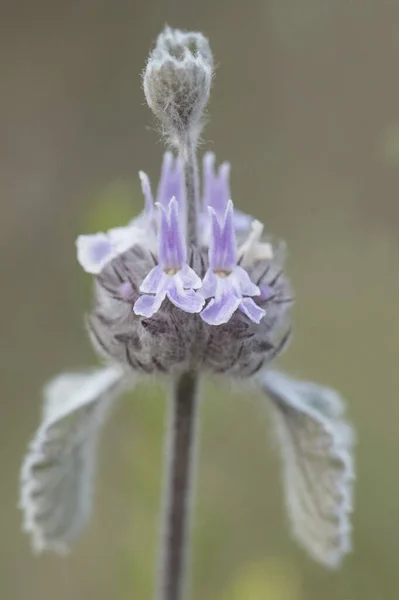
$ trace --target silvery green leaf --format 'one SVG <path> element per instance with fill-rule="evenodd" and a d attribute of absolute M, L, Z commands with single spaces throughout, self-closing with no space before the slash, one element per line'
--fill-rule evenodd
<path fill-rule="evenodd" d="M 95 468 L 97 444 L 101 427 L 108 413 L 112 401 L 123 389 L 128 382 L 124 373 L 120 368 L 112 366 L 86 373 L 61 374 L 45 386 L 44 395 L 43 420 L 30 445 L 21 470 L 21 482 L 20 505 L 24 518 L 23 529 L 31 534 L 34 549 L 40 551 L 47 549 L 62 553 L 66 551 L 79 535 L 91 513 L 93 480 Z"/>
<path fill-rule="evenodd" d="M 349 515 L 352 509 L 352 485 L 354 477 L 353 460 L 353 431 L 348 422 L 343 418 L 344 406 L 340 396 L 334 390 L 309 382 L 296 380 L 276 371 L 268 371 L 258 376 L 257 383 L 269 395 L 284 469 L 284 485 L 287 508 L 295 537 L 308 551 L 313 558 L 331 568 L 337 567 L 345 554 L 351 550 L 351 528 Z"/>

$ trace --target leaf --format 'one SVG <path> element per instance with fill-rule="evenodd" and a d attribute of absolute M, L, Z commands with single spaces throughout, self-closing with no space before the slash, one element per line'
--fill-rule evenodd
<path fill-rule="evenodd" d="M 276 371 L 268 371 L 258 377 L 258 384 L 269 395 L 283 464 L 286 502 L 294 535 L 314 559 L 331 568 L 337 567 L 346 553 L 351 549 L 351 528 L 349 516 L 352 510 L 352 484 L 354 477 L 352 446 L 354 438 L 351 426 L 343 418 L 344 406 L 340 397 L 334 390 L 309 382 L 296 380 Z"/>
<path fill-rule="evenodd" d="M 93 483 L 95 468 L 97 443 L 101 429 L 113 400 L 123 389 L 128 381 L 126 375 L 120 368 L 114 366 L 86 373 L 61 374 L 45 386 L 44 395 L 43 420 L 30 446 L 22 465 L 21 480 L 20 507 L 24 516 L 23 529 L 31 534 L 34 549 L 40 551 L 47 549 L 62 553 L 67 551 L 83 529 L 91 513 Z"/>

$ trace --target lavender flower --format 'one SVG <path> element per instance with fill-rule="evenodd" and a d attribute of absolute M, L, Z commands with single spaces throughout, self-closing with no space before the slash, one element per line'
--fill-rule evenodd
<path fill-rule="evenodd" d="M 252 282 L 247 272 L 237 264 L 237 252 L 233 221 L 233 205 L 230 199 L 224 212 L 220 211 L 219 216 L 213 208 L 209 208 L 212 224 L 212 232 L 209 250 L 209 263 L 210 267 L 205 274 L 202 290 L 204 298 L 213 298 L 201 313 L 202 320 L 211 325 L 220 325 L 228 322 L 238 308 L 253 322 L 258 323 L 266 315 L 265 310 L 256 305 L 252 297 L 261 295 L 259 287 Z"/>
<path fill-rule="evenodd" d="M 350 549 L 351 490 L 353 477 L 352 430 L 343 417 L 343 401 L 333 390 L 312 383 L 297 381 L 270 369 L 271 363 L 286 347 L 291 338 L 290 309 L 294 300 L 284 270 L 284 257 L 281 244 L 272 243 L 260 221 L 235 209 L 231 200 L 228 162 L 215 169 L 215 155 L 208 153 L 203 158 L 202 204 L 196 158 L 196 145 L 210 88 L 213 64 L 208 42 L 201 34 L 186 33 L 166 28 L 159 38 L 147 66 L 143 81 L 147 102 L 178 149 L 178 158 L 166 152 L 155 203 L 148 176 L 139 172 L 145 201 L 144 211 L 125 226 L 90 235 L 78 236 L 77 257 L 84 270 L 94 275 L 94 307 L 87 321 L 91 341 L 108 366 L 94 373 L 61 375 L 46 387 L 43 420 L 25 458 L 21 474 L 21 501 L 25 529 L 31 534 L 35 548 L 64 551 L 76 540 L 91 511 L 91 490 L 98 437 L 111 402 L 124 389 L 133 387 L 142 376 L 153 374 L 169 375 L 174 387 L 169 450 L 166 456 L 167 497 L 158 600 L 181 600 L 184 556 L 196 426 L 197 379 L 207 373 L 249 382 L 268 396 L 283 462 L 286 502 L 295 536 L 316 560 L 335 568 Z"/>
<path fill-rule="evenodd" d="M 176 198 L 179 207 L 180 215 L 180 226 L 184 235 L 186 228 L 185 224 L 186 216 L 186 206 L 184 186 L 182 167 L 181 161 L 178 157 L 176 160 L 171 152 L 166 152 L 164 155 L 160 181 L 159 183 L 157 195 L 157 202 L 166 208 L 173 197 Z"/>
<path fill-rule="evenodd" d="M 208 152 L 204 155 L 203 162 L 203 201 L 202 224 L 206 229 L 209 218 L 208 208 L 211 206 L 218 212 L 224 213 L 227 203 L 231 198 L 229 178 L 230 176 L 230 164 L 224 161 L 219 167 L 218 171 L 215 170 L 216 155 L 212 152 Z M 251 225 L 252 217 L 234 208 L 233 214 L 234 228 L 236 232 L 246 231 Z"/>
<path fill-rule="evenodd" d="M 173 197 L 170 201 L 167 211 L 160 203 L 161 217 L 158 237 L 159 241 L 158 264 L 147 274 L 139 289 L 143 294 L 135 303 L 133 309 L 136 315 L 151 317 L 159 310 L 166 296 L 177 308 L 189 313 L 199 313 L 205 301 L 193 291 L 201 287 L 201 280 L 192 268 L 188 267 L 186 246 L 183 236 L 177 200 Z"/>

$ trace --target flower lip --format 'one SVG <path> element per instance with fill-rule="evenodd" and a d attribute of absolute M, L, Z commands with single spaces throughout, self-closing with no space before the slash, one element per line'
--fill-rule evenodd
<path fill-rule="evenodd" d="M 123 253 L 136 244 L 139 244 L 146 240 L 152 244 L 153 239 L 153 235 L 148 222 L 142 214 L 124 227 L 112 228 L 105 233 L 101 232 L 93 234 L 77 236 L 76 244 L 78 261 L 85 271 L 94 275 L 98 275 L 107 264 L 117 256 Z"/>

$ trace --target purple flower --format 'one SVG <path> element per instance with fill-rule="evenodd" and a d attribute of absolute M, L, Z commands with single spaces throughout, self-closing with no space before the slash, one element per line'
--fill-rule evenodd
<path fill-rule="evenodd" d="M 224 211 L 228 201 L 231 198 L 229 180 L 230 176 L 230 164 L 227 162 L 223 162 L 219 167 L 218 171 L 215 170 L 215 154 L 211 152 L 207 152 L 203 158 L 203 202 L 205 211 L 207 211 L 209 206 L 212 206 L 217 212 Z"/>
<path fill-rule="evenodd" d="M 93 274 L 99 274 L 110 261 L 136 244 L 144 243 L 156 247 L 154 208 L 154 202 L 148 176 L 141 170 L 139 174 L 143 193 L 145 200 L 145 206 L 144 211 L 125 226 L 114 228 L 107 231 L 88 235 L 80 235 L 76 240 L 78 261 L 86 272 Z M 157 192 L 157 201 L 166 208 L 172 197 L 176 198 L 180 208 L 181 220 L 185 222 L 185 203 L 181 163 L 179 159 L 174 157 L 170 152 L 165 152 L 160 180 Z M 182 231 L 185 232 L 185 224 Z"/>
<path fill-rule="evenodd" d="M 204 305 L 204 300 L 202 296 L 194 291 L 201 287 L 201 279 L 187 263 L 187 252 L 177 199 L 172 197 L 166 209 L 163 204 L 158 203 L 160 210 L 160 222 L 158 234 L 158 264 L 147 274 L 139 289 L 144 294 L 135 302 L 133 310 L 135 314 L 149 318 L 159 310 L 166 296 L 177 308 L 189 313 L 199 313 Z"/>
<path fill-rule="evenodd" d="M 186 231 L 187 209 L 181 160 L 167 151 L 164 156 L 160 180 L 156 196 L 156 203 L 159 209 L 159 219 L 154 210 L 154 201 L 148 176 L 143 171 L 139 172 L 145 203 L 144 211 L 125 226 L 90 235 L 81 235 L 77 240 L 78 260 L 87 272 L 99 275 L 108 263 L 137 245 L 146 249 L 149 256 L 156 255 L 157 264 L 151 269 L 150 265 L 144 280 L 137 284 L 142 295 L 135 301 L 133 309 L 135 314 L 149 318 L 160 309 L 165 298 L 186 313 L 200 313 L 204 321 L 211 325 L 217 325 L 228 322 L 238 308 L 250 319 L 258 324 L 265 313 L 253 300 L 254 295 L 264 300 L 264 290 L 252 283 L 245 267 L 257 260 L 268 260 L 272 258 L 271 244 L 261 242 L 263 225 L 248 215 L 234 210 L 230 197 L 229 175 L 231 166 L 225 161 L 216 171 L 214 153 L 207 153 L 203 160 L 203 202 L 201 212 L 200 243 L 209 249 L 209 268 L 202 283 L 199 275 L 187 263 Z M 117 293 L 128 300 L 133 292 L 128 278 L 118 289 Z M 245 235 L 244 240 L 237 253 L 235 231 Z M 237 255 L 241 258 L 237 265 Z M 203 308 L 207 298 L 209 303 Z"/>
<path fill-rule="evenodd" d="M 213 207 L 217 213 L 224 212 L 228 201 L 231 197 L 229 180 L 230 176 L 230 164 L 224 161 L 219 167 L 219 169 L 216 173 L 215 166 L 215 153 L 207 152 L 203 158 L 203 208 L 202 219 L 205 226 L 205 230 L 207 230 L 206 226 L 209 222 L 208 207 Z M 234 230 L 238 232 L 244 231 L 248 229 L 253 219 L 251 216 L 235 209 L 233 212 L 233 218 Z"/>
<path fill-rule="evenodd" d="M 233 204 L 230 199 L 223 213 L 219 207 L 219 213 L 211 206 L 209 210 L 211 222 L 211 233 L 209 251 L 209 268 L 204 278 L 201 292 L 205 298 L 212 298 L 201 314 L 201 318 L 210 325 L 220 325 L 228 322 L 236 310 L 240 309 L 245 315 L 255 323 L 259 323 L 266 312 L 256 305 L 251 297 L 260 295 L 260 290 L 250 279 L 249 275 L 241 266 L 237 265 L 237 251 L 233 221 L 234 217 Z"/>
<path fill-rule="evenodd" d="M 185 200 L 184 185 L 181 162 L 180 158 L 175 158 L 171 152 L 166 152 L 164 155 L 160 179 L 157 192 L 157 202 L 166 208 L 173 197 L 175 198 L 179 207 L 180 218 L 181 222 L 185 220 Z"/>

